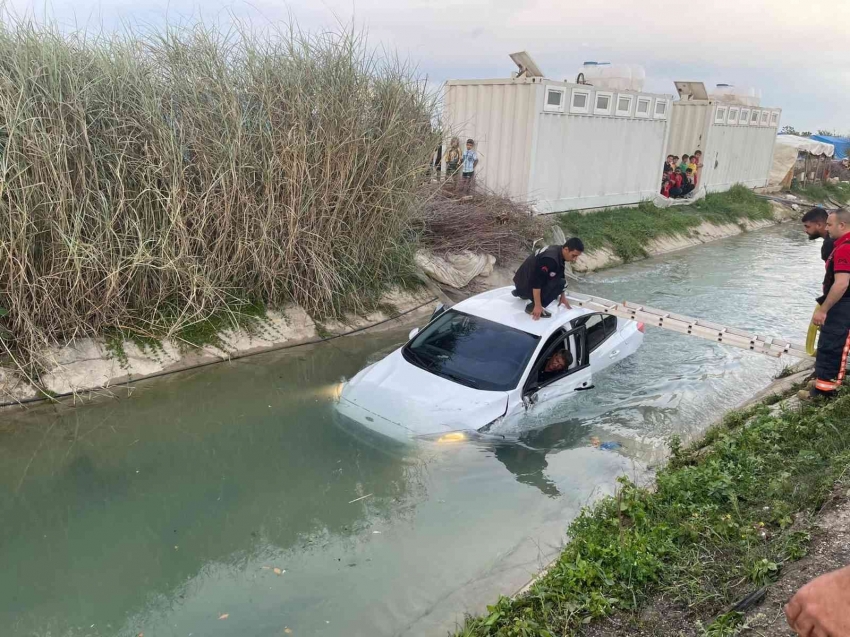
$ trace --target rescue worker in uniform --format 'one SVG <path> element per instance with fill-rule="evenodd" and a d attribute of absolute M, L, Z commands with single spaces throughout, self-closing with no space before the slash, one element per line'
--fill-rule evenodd
<path fill-rule="evenodd" d="M 804 214 L 802 218 L 803 227 L 810 240 L 823 239 L 823 243 L 821 247 L 821 258 L 826 262 L 832 252 L 834 243 L 833 239 L 830 237 L 826 227 L 828 216 L 828 212 L 824 209 L 820 207 L 815 207 Z"/>
<path fill-rule="evenodd" d="M 815 365 L 815 382 L 809 393 L 811 397 L 831 397 L 843 383 L 850 340 L 850 211 L 840 209 L 829 214 L 827 224 L 828 233 L 834 241 L 834 248 L 826 263 L 826 274 L 824 279 L 823 296 L 818 299 L 819 308 L 815 311 L 811 322 L 821 327 Z"/>
<path fill-rule="evenodd" d="M 565 262 L 574 263 L 584 250 L 584 246 L 580 238 L 571 238 L 562 246 L 557 245 L 549 246 L 538 254 L 529 256 L 518 269 L 513 279 L 515 285 L 514 296 L 530 301 L 524 310 L 530 315 L 534 321 L 542 317 L 547 318 L 552 315 L 545 308 L 557 298 L 568 310 L 570 306 L 564 294 L 566 285 Z"/>

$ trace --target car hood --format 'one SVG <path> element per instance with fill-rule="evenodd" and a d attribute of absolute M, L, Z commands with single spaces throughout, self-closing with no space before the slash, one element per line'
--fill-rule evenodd
<path fill-rule="evenodd" d="M 447 431 L 477 429 L 504 415 L 507 409 L 508 392 L 484 391 L 465 386 L 426 371 L 407 362 L 399 349 L 384 359 L 360 372 L 342 390 L 341 401 L 350 403 L 358 408 L 356 412 L 365 412 L 407 430 L 407 436 L 412 436 L 443 433 Z M 362 419 L 357 417 L 361 424 L 373 428 L 368 417 Z M 351 410 L 345 410 L 351 415 Z"/>

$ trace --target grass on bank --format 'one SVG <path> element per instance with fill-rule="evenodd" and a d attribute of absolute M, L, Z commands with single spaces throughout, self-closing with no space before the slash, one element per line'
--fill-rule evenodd
<path fill-rule="evenodd" d="M 670 464 L 658 473 L 654 489 L 640 488 L 622 477 L 618 493 L 585 510 L 568 528 L 569 543 L 548 573 L 517 599 L 502 598 L 481 617 L 469 618 L 457 635 L 465 637 L 522 637 L 572 634 L 592 620 L 619 611 L 637 611 L 654 595 L 662 594 L 666 602 L 687 611 L 692 621 L 721 617 L 720 622 L 735 622 L 726 612 L 732 604 L 777 576 L 785 563 L 804 556 L 808 537 L 804 527 L 794 523 L 798 515 L 815 513 L 850 466 L 850 393 L 846 392 L 833 402 L 774 414 L 764 405 L 729 415 L 698 444 L 682 449 L 674 440 Z"/>
<path fill-rule="evenodd" d="M 570 212 L 560 215 L 557 220 L 567 236 L 579 236 L 583 241 L 587 249 L 592 250 L 607 247 L 626 262 L 647 256 L 646 248 L 652 240 L 664 236 L 689 235 L 692 230 L 704 222 L 717 224 L 740 223 L 742 219 L 755 220 L 772 218 L 771 205 L 742 185 L 737 185 L 723 193 L 711 194 L 691 205 L 660 208 L 649 202 L 644 202 L 635 207 L 613 208 L 591 213 Z"/>
<path fill-rule="evenodd" d="M 834 207 L 830 199 L 841 205 L 845 205 L 850 202 L 850 183 L 846 182 L 834 183 L 830 182 L 824 183 L 817 183 L 801 186 L 793 186 L 792 192 L 797 195 L 812 203 L 822 205 L 828 208 Z"/>

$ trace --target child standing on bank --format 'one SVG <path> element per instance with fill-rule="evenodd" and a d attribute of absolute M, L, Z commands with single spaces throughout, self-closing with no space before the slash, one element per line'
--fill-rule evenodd
<path fill-rule="evenodd" d="M 473 182 L 475 169 L 479 161 L 478 153 L 474 149 L 475 143 L 473 139 L 469 138 L 466 142 L 466 149 L 463 154 L 462 160 L 463 164 L 461 177 L 462 179 L 462 189 L 464 193 L 469 194 Z"/>
<path fill-rule="evenodd" d="M 455 187 L 457 187 L 457 176 L 462 158 L 462 154 L 460 149 L 459 140 L 457 137 L 451 137 L 450 145 L 443 159 L 446 164 L 446 181 L 451 180 Z"/>

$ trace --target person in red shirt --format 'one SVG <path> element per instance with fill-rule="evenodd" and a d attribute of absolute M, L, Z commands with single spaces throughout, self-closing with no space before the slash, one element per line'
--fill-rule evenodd
<path fill-rule="evenodd" d="M 839 209 L 830 213 L 827 220 L 827 230 L 835 242 L 833 251 L 826 263 L 826 273 L 823 285 L 823 296 L 818 299 L 819 308 L 812 317 L 812 323 L 821 327 L 815 363 L 815 382 L 809 393 L 810 397 L 832 397 L 843 382 L 850 343 L 850 210 Z"/>
<path fill-rule="evenodd" d="M 682 196 L 683 175 L 679 169 L 675 169 L 677 170 L 671 175 L 670 179 L 671 187 L 669 191 L 669 196 L 673 198 L 677 198 Z"/>

